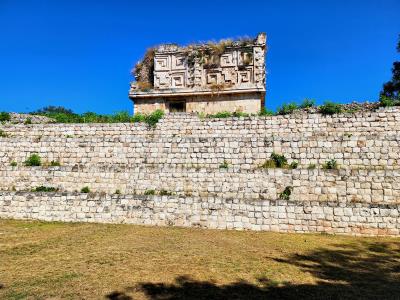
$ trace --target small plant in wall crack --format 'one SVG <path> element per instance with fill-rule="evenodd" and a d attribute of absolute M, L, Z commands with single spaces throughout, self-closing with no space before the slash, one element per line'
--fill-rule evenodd
<path fill-rule="evenodd" d="M 165 190 L 161 190 L 159 193 L 160 196 L 169 196 L 173 195 L 173 193 L 169 191 Z"/>
<path fill-rule="evenodd" d="M 224 159 L 223 163 L 220 164 L 219 168 L 222 169 L 228 169 L 229 167 L 229 165 L 227 161 L 225 160 Z"/>
<path fill-rule="evenodd" d="M 155 195 L 155 190 L 151 189 L 150 190 L 146 190 L 144 193 L 144 195 Z"/>
<path fill-rule="evenodd" d="M 307 168 L 307 169 L 311 170 L 316 169 L 316 164 L 309 164 Z"/>
<path fill-rule="evenodd" d="M 325 163 L 322 167 L 323 169 L 330 170 L 338 169 L 338 165 L 336 160 L 332 159 L 330 160 L 325 162 Z"/>
<path fill-rule="evenodd" d="M 87 186 L 86 186 L 81 189 L 81 193 L 90 193 L 90 188 Z"/>
<path fill-rule="evenodd" d="M 61 166 L 60 162 L 58 161 L 51 161 L 50 166 L 54 167 L 57 166 Z"/>
<path fill-rule="evenodd" d="M 2 130 L 0 128 L 0 137 L 8 137 L 8 134 Z"/>
<path fill-rule="evenodd" d="M 293 187 L 289 186 L 288 186 L 283 190 L 284 191 L 280 193 L 279 198 L 279 199 L 284 200 L 289 200 L 292 192 L 293 191 Z"/>
<path fill-rule="evenodd" d="M 57 192 L 58 190 L 58 188 L 52 187 L 40 186 L 38 187 L 37 187 L 33 189 L 32 188 L 32 192 Z"/>
<path fill-rule="evenodd" d="M 25 161 L 25 165 L 28 166 L 41 166 L 41 157 L 37 154 L 32 154 L 32 155 L 28 157 L 29 158 Z"/>
<path fill-rule="evenodd" d="M 271 155 L 270 159 L 265 161 L 261 166 L 263 168 L 286 168 L 288 167 L 288 163 L 287 160 L 284 155 L 278 154 L 274 152 Z M 295 164 L 292 165 L 295 166 Z"/>

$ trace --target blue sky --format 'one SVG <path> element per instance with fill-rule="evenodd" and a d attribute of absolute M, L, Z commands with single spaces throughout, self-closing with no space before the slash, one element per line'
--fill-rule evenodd
<path fill-rule="evenodd" d="M 264 30 L 268 35 L 266 107 L 274 109 L 283 102 L 295 101 L 299 102 L 306 97 L 316 99 L 318 103 L 328 100 L 340 102 L 376 100 L 383 83 L 390 79 L 392 62 L 400 57 L 395 50 L 400 27 L 400 0 L 292 1 L 287 0 L 261 1 L 139 1 L 39 1 L 0 0 L 0 110 L 26 112 L 48 105 L 61 105 L 79 112 L 92 111 L 107 113 L 123 110 L 133 110 L 127 95 L 131 78 L 130 69 L 141 57 L 147 47 L 166 42 L 187 43 L 255 34 Z"/>

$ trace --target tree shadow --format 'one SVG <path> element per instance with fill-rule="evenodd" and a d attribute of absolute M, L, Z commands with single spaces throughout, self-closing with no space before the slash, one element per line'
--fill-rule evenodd
<path fill-rule="evenodd" d="M 114 300 L 126 300 L 133 299 L 127 294 L 133 289 L 142 291 L 150 300 L 197 299 L 219 300 L 226 299 L 400 299 L 400 243 L 395 240 L 391 242 L 373 242 L 361 241 L 356 243 L 336 245 L 331 248 L 321 248 L 304 255 L 296 254 L 284 259 L 271 258 L 277 262 L 297 266 L 301 271 L 311 273 L 317 280 L 316 284 L 294 284 L 288 283 L 278 284 L 266 278 L 260 278 L 256 284 L 240 280 L 226 285 L 220 285 L 211 281 L 198 281 L 185 276 L 177 277 L 172 284 L 145 282 L 123 292 L 117 292 L 121 298 L 107 298 Z"/>

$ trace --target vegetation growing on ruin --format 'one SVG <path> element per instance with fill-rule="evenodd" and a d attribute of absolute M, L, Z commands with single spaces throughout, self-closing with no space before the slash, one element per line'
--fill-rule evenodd
<path fill-rule="evenodd" d="M 228 169 L 229 167 L 229 163 L 225 160 L 224 159 L 223 164 L 222 162 L 219 166 L 220 169 Z"/>
<path fill-rule="evenodd" d="M 91 191 L 89 187 L 87 186 L 86 186 L 81 189 L 81 193 L 90 193 Z"/>
<path fill-rule="evenodd" d="M 31 114 L 36 115 L 40 115 L 48 117 L 54 119 L 56 123 L 131 123 L 142 122 L 146 123 L 151 126 L 155 126 L 160 119 L 164 116 L 164 112 L 161 110 L 157 110 L 152 113 L 148 114 L 136 114 L 132 116 L 126 111 L 122 111 L 107 115 L 98 114 L 93 112 L 88 112 L 81 114 L 74 113 L 72 110 L 61 107 L 46 107 L 42 109 L 31 113 Z"/>
<path fill-rule="evenodd" d="M 25 162 L 25 166 L 41 166 L 41 157 L 37 154 L 33 154 L 29 156 Z"/>
<path fill-rule="evenodd" d="M 238 111 L 236 112 L 232 112 L 222 111 L 224 112 L 219 112 L 215 114 L 209 114 L 205 116 L 208 118 L 221 118 L 238 117 L 248 117 L 249 115 L 249 114 L 242 112 Z"/>
<path fill-rule="evenodd" d="M 0 137 L 8 137 L 8 134 L 2 130 L 0 128 Z"/>
<path fill-rule="evenodd" d="M 308 165 L 307 169 L 311 170 L 316 169 L 316 164 L 311 163 L 311 164 Z"/>
<path fill-rule="evenodd" d="M 137 83 L 137 85 L 139 89 L 148 90 L 154 87 L 154 75 L 153 77 L 154 70 L 154 63 L 155 49 L 153 48 L 149 48 L 145 53 L 143 59 L 138 62 L 135 66 L 132 71 L 132 75 L 133 75 Z"/>
<path fill-rule="evenodd" d="M 287 186 L 279 195 L 279 199 L 284 200 L 290 200 L 290 197 L 293 190 L 293 187 L 289 186 Z"/>
<path fill-rule="evenodd" d="M 299 164 L 297 161 L 293 161 L 289 164 L 287 160 L 284 155 L 273 152 L 270 157 L 270 159 L 265 160 L 265 161 L 260 167 L 265 169 L 272 168 L 280 168 L 293 169 L 297 169 Z"/>
<path fill-rule="evenodd" d="M 156 193 L 154 189 L 149 189 L 151 190 L 146 190 L 144 193 L 144 195 L 155 195 L 155 193 Z"/>
<path fill-rule="evenodd" d="M 307 98 L 302 101 L 302 102 L 299 106 L 300 109 L 305 109 L 310 108 L 315 106 L 315 100 L 313 99 L 309 99 Z"/>
<path fill-rule="evenodd" d="M 341 105 L 330 101 L 325 101 L 323 105 L 319 106 L 319 108 L 318 110 L 321 114 L 326 115 L 331 115 L 340 113 L 343 111 Z"/>
<path fill-rule="evenodd" d="M 38 187 L 34 188 L 33 187 L 32 192 L 56 192 L 60 189 L 54 187 L 40 186 Z"/>
<path fill-rule="evenodd" d="M 10 121 L 11 117 L 9 113 L 7 112 L 0 112 L 0 122 L 3 122 Z"/>
<path fill-rule="evenodd" d="M 397 99 L 393 98 L 383 95 L 380 98 L 379 102 L 381 107 L 385 107 L 400 106 L 400 99 Z"/>
<path fill-rule="evenodd" d="M 59 161 L 51 161 L 50 164 L 50 166 L 54 167 L 58 166 L 62 166 L 61 165 Z"/>
<path fill-rule="evenodd" d="M 161 191 L 160 189 L 159 195 L 162 196 L 170 196 L 174 194 L 173 192 L 165 190 L 166 189 L 162 189 Z"/>
<path fill-rule="evenodd" d="M 298 105 L 296 103 L 292 102 L 290 103 L 285 103 L 278 107 L 277 112 L 278 115 L 285 115 L 293 113 L 297 108 L 298 110 Z"/>
<path fill-rule="evenodd" d="M 334 159 L 332 159 L 327 161 L 323 164 L 322 168 L 325 169 L 329 170 L 332 169 L 338 169 L 338 164 L 336 160 Z"/>
<path fill-rule="evenodd" d="M 258 115 L 261 116 L 272 116 L 276 114 L 271 110 L 267 109 L 266 107 L 262 107 Z"/>

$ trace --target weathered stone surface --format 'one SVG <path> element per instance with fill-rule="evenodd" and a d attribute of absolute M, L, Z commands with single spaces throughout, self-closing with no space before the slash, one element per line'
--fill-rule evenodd
<path fill-rule="evenodd" d="M 0 129 L 6 134 L 0 138 L 0 217 L 35 218 L 47 219 L 54 215 L 58 220 L 102 222 L 127 222 L 139 224 L 198 226 L 217 228 L 312 232 L 318 231 L 359 234 L 380 234 L 397 235 L 399 230 L 400 176 L 400 108 L 388 108 L 370 112 L 365 111 L 354 114 L 345 114 L 326 117 L 316 114 L 286 116 L 215 119 L 201 119 L 191 114 L 170 114 L 153 129 L 143 124 L 2 124 Z M 299 161 L 298 169 L 261 169 L 260 166 L 274 151 L 285 155 L 289 162 Z M 23 162 L 33 153 L 39 153 L 45 166 L 37 167 L 26 167 Z M 25 192 L 39 186 L 59 187 L 59 193 L 39 194 Z M 336 159 L 340 170 L 323 170 L 321 166 L 329 159 Z M 287 186 L 293 188 L 288 201 L 278 199 Z M 74 194 L 86 185 L 95 195 Z M 142 196 L 151 189 L 166 196 Z M 119 207 L 135 207 L 130 215 Z M 51 161 L 60 162 L 61 166 L 50 167 Z M 309 169 L 309 164 L 316 164 L 316 169 Z M 16 162 L 18 166 L 11 166 L 11 162 Z M 228 168 L 220 168 L 226 162 Z M 118 191 L 121 195 L 110 196 Z M 70 210 L 77 214 L 71 217 Z"/>
<path fill-rule="evenodd" d="M 379 205 L 373 208 L 370 204 L 354 204 L 348 203 L 345 209 L 351 211 L 351 219 L 338 212 L 341 216 L 334 220 L 329 217 L 329 213 L 332 209 L 338 211 L 337 204 L 330 202 L 313 202 L 313 210 L 317 212 L 311 220 L 303 210 L 308 204 L 302 201 L 271 201 L 267 204 L 259 206 L 259 202 L 250 202 L 243 200 L 239 200 L 239 208 L 230 201 L 211 197 L 207 198 L 207 204 L 202 198 L 196 197 L 121 195 L 107 195 L 95 194 L 89 195 L 76 193 L 68 195 L 68 200 L 60 193 L 37 193 L 15 192 L 10 193 L 0 192 L 0 218 L 36 219 L 47 221 L 119 223 L 140 224 L 162 226 L 170 226 L 201 227 L 219 229 L 252 230 L 269 230 L 283 232 L 297 232 L 304 233 L 316 231 L 334 233 L 343 233 L 355 235 L 387 235 L 398 236 L 400 228 L 398 216 L 400 205 Z M 367 219 L 362 217 L 359 212 L 368 213 L 373 209 L 377 209 L 377 214 Z M 389 216 L 387 211 L 396 211 L 397 215 Z M 255 209 L 260 211 L 259 215 L 254 214 Z M 314 224 L 318 224 L 317 230 Z"/>
<path fill-rule="evenodd" d="M 260 33 L 255 40 L 237 41 L 225 41 L 215 44 L 194 45 L 185 47 L 167 44 L 151 50 L 154 66 L 153 77 L 149 81 L 145 61 L 138 64 L 140 81 L 144 76 L 147 82 L 132 82 L 128 96 L 134 101 L 135 113 L 149 113 L 157 109 L 162 109 L 167 112 L 180 111 L 193 112 L 216 113 L 222 111 L 255 113 L 259 112 L 264 103 L 265 89 L 265 64 L 266 38 L 265 33 Z M 140 75 L 144 69 L 147 76 Z M 150 56 L 146 54 L 145 59 Z"/>

